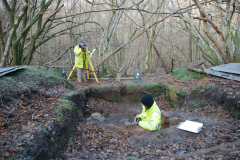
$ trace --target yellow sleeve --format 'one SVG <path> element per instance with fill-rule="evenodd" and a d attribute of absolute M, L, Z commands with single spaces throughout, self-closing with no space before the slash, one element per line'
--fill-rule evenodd
<path fill-rule="evenodd" d="M 138 125 L 147 130 L 150 130 L 148 126 L 148 122 L 143 121 L 139 121 Z"/>
<path fill-rule="evenodd" d="M 145 108 L 142 104 L 143 111 L 142 109 L 142 113 L 137 117 L 140 117 L 142 119 L 147 116 L 145 111 L 147 110 Z"/>
<path fill-rule="evenodd" d="M 81 54 L 82 50 L 82 49 L 76 46 L 74 50 L 75 55 L 78 56 Z"/>

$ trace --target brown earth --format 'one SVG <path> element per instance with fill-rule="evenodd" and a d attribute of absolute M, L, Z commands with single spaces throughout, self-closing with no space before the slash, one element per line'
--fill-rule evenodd
<path fill-rule="evenodd" d="M 184 154 L 216 146 L 220 146 L 229 142 L 239 141 L 240 135 L 240 121 L 230 117 L 230 113 L 219 106 L 207 106 L 193 109 L 189 109 L 188 107 L 173 109 L 169 104 L 164 97 L 160 96 L 154 98 L 161 110 L 170 115 L 170 118 L 179 118 L 196 121 L 204 123 L 203 130 L 198 134 L 196 134 L 180 130 L 173 126 L 153 132 L 147 131 L 137 126 L 126 126 L 125 122 L 133 120 L 136 114 L 141 112 L 141 104 L 128 101 L 126 98 L 121 102 L 109 102 L 95 98 L 88 98 L 85 115 L 85 119 L 93 113 L 98 112 L 106 118 L 105 122 L 100 122 L 95 120 L 79 122 L 76 133 L 70 140 L 63 154 L 60 159 L 132 159 L 136 158 L 145 159 L 175 159 Z M 240 82 L 220 78 L 212 76 L 204 76 L 203 80 L 193 79 L 187 82 L 175 80 L 175 77 L 171 75 L 142 75 L 142 81 L 173 85 L 175 89 L 183 88 L 186 92 L 190 93 L 195 87 L 213 85 L 220 87 L 224 87 L 227 91 L 239 91 L 240 87 Z M 237 144 L 228 146 L 228 148 L 222 148 L 199 155 L 195 152 L 187 158 L 200 159 L 237 159 L 240 155 L 240 142 Z M 123 84 L 123 81 L 118 83 L 115 79 L 103 80 L 99 79 L 100 85 L 108 84 L 113 85 Z M 81 86 L 78 91 L 82 91 L 84 87 L 88 86 L 97 85 L 93 79 L 80 84 Z M 73 83 L 77 83 L 75 79 Z"/>
<path fill-rule="evenodd" d="M 172 109 L 165 98 L 160 96 L 155 98 L 161 110 L 166 112 L 175 118 L 177 114 L 181 117 L 191 117 L 192 120 L 199 120 L 205 123 L 203 130 L 199 136 L 180 131 L 176 132 L 173 127 L 159 130 L 163 132 L 153 132 L 145 131 L 138 126 L 126 127 L 125 122 L 129 120 L 132 121 L 137 112 L 141 112 L 141 108 L 140 104 L 127 101 L 117 103 L 107 102 L 103 100 L 94 98 L 88 98 L 85 115 L 86 118 L 95 112 L 101 113 L 107 120 L 103 123 L 88 121 L 80 122 L 76 129 L 76 133 L 69 141 L 60 159 L 128 159 L 132 156 L 144 159 L 165 159 L 182 155 L 189 152 L 207 148 L 239 140 L 240 135 L 239 120 L 230 117 L 228 112 L 219 107 L 208 106 L 194 109 L 182 108 Z M 30 96 L 23 94 L 13 98 L 11 96 L 4 100 L 5 103 L 1 103 L 0 112 L 1 117 L 0 128 L 0 159 L 7 159 L 21 152 L 24 145 L 27 141 L 31 140 L 36 128 L 42 127 L 46 127 L 47 124 L 54 121 L 52 109 L 58 98 L 60 98 L 70 91 L 62 86 L 54 87 L 47 82 L 43 81 L 43 86 L 40 90 L 36 91 L 36 95 Z M 228 91 L 238 92 L 240 88 L 240 82 L 220 78 L 212 76 L 205 76 L 202 80 L 194 79 L 186 82 L 175 80 L 175 76 L 162 74 L 158 75 L 154 74 L 142 75 L 142 81 L 173 85 L 177 89 L 182 88 L 189 93 L 197 86 L 213 85 L 223 87 Z M 223 150 L 216 151 L 211 154 L 203 156 L 198 156 L 204 159 L 215 159 L 219 158 L 228 159 L 235 159 L 239 157 L 239 145 L 235 145 Z M 73 78 L 72 82 L 81 86 L 75 88 L 76 91 L 83 92 L 85 87 L 92 86 L 97 84 L 95 80 L 89 80 L 83 83 L 78 83 Z M 123 84 L 123 81 L 118 83 L 115 79 L 105 80 L 99 79 L 100 85 L 106 84 L 110 84 L 114 85 Z M 193 154 L 192 157 L 196 158 L 198 155 Z M 173 133 L 178 132 L 179 136 Z"/>

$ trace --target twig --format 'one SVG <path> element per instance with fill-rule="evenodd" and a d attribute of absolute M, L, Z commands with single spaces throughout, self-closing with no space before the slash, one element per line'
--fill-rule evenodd
<path fill-rule="evenodd" d="M 172 59 L 171 63 L 172 61 L 171 66 L 171 73 L 173 71 L 174 61 L 174 57 L 172 57 Z"/>
<path fill-rule="evenodd" d="M 208 73 L 203 70 L 195 68 L 192 68 L 188 66 L 188 70 L 189 70 L 199 73 L 208 75 Z"/>
<path fill-rule="evenodd" d="M 36 110 L 32 115 L 32 121 L 33 119 L 34 114 L 39 110 Z"/>
<path fill-rule="evenodd" d="M 202 68 L 205 70 L 207 69 L 205 68 L 204 64 L 202 64 Z"/>
<path fill-rule="evenodd" d="M 149 93 L 144 90 L 142 90 L 143 92 L 151 95 L 152 94 L 154 93 Z"/>

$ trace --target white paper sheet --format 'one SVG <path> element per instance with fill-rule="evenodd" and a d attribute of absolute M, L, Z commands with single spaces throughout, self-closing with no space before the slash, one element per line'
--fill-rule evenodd
<path fill-rule="evenodd" d="M 191 132 L 195 133 L 199 133 L 202 129 L 203 125 L 203 123 L 196 122 L 187 120 L 185 122 L 181 122 L 177 127 L 179 129 L 180 129 Z"/>

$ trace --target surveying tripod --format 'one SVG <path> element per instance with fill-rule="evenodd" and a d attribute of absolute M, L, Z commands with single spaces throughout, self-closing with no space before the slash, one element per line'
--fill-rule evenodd
<path fill-rule="evenodd" d="M 81 57 L 85 52 L 85 57 L 86 55 L 85 60 L 85 64 L 87 76 L 87 78 L 89 78 L 89 74 L 88 63 L 89 62 L 91 68 L 97 83 L 99 86 L 99 83 L 94 69 L 92 63 L 88 54 L 87 55 L 87 50 L 83 50 L 81 54 L 79 56 L 76 62 L 69 75 L 67 79 L 68 81 L 70 77 L 76 67 L 76 65 L 81 58 Z M 92 53 L 96 50 L 94 48 L 94 50 L 90 53 Z"/>

